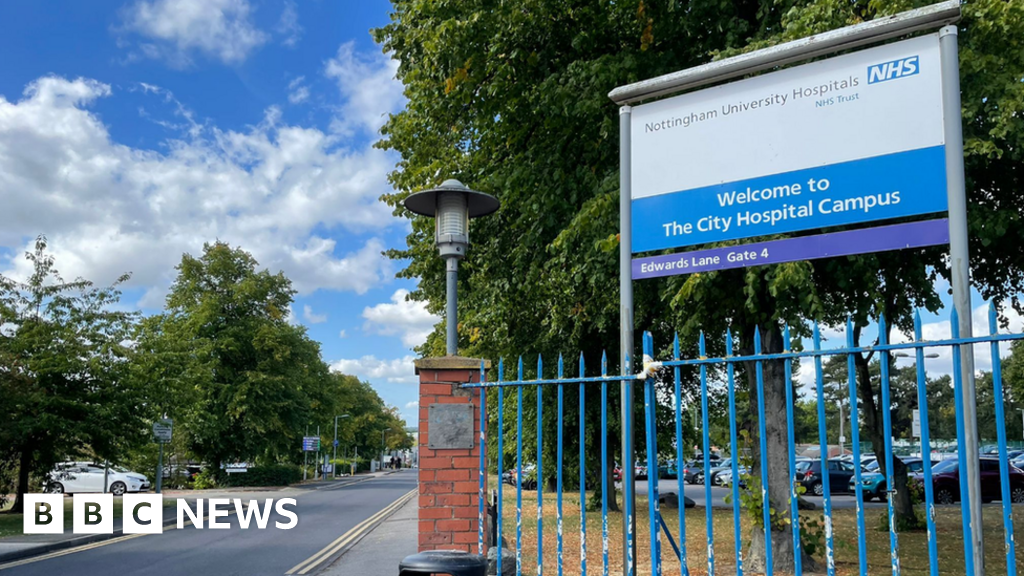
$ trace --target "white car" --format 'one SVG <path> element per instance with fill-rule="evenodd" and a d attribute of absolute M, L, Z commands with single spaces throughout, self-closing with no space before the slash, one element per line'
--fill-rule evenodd
<path fill-rule="evenodd" d="M 65 462 L 57 465 L 47 478 L 47 490 L 52 493 L 80 493 L 103 492 L 104 484 L 104 467 L 101 463 L 85 462 Z M 111 465 L 107 473 L 107 490 L 115 495 L 122 495 L 127 492 L 138 492 L 150 489 L 150 482 L 144 475 L 130 471 L 122 467 Z"/>

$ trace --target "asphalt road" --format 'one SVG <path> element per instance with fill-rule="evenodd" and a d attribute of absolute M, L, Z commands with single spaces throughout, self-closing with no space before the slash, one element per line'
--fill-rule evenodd
<path fill-rule="evenodd" d="M 706 494 L 704 485 L 692 485 L 684 483 L 684 494 L 695 502 L 698 507 L 706 507 Z M 732 508 L 732 504 L 725 501 L 725 496 L 732 493 L 731 488 L 712 486 L 712 508 Z M 832 493 L 832 509 L 856 508 L 856 500 L 853 494 Z M 661 495 L 668 492 L 678 493 L 678 481 L 674 479 L 661 479 L 658 484 Z M 638 480 L 634 483 L 638 494 L 647 494 L 648 482 L 643 480 Z M 823 505 L 823 498 L 805 495 L 803 499 L 814 504 L 820 509 Z M 874 502 L 865 502 L 865 508 L 887 506 L 884 502 L 872 501 Z"/>
<path fill-rule="evenodd" d="M 73 574 L 77 576 L 193 576 L 206 574 L 249 576 L 263 575 L 282 576 L 319 552 L 337 539 L 414 489 L 417 481 L 416 472 L 408 470 L 343 487 L 301 491 L 292 494 L 298 504 L 291 508 L 298 517 L 298 526 L 289 530 L 273 528 L 275 521 L 288 522 L 288 518 L 273 515 L 267 529 L 240 529 L 233 511 L 229 517 L 231 528 L 222 530 L 199 529 L 189 526 L 180 530 L 172 529 L 158 535 L 130 536 L 106 542 L 99 546 L 8 568 L 0 567 L 1 576 L 41 576 L 57 574 Z M 242 500 L 280 497 L 278 493 L 268 492 L 264 494 L 243 494 Z M 329 554 L 307 574 L 313 574 L 330 564 L 336 554 Z"/>

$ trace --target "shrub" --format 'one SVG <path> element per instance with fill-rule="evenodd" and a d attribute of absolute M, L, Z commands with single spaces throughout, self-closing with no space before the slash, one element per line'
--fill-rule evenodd
<path fill-rule="evenodd" d="M 193 488 L 197 490 L 209 489 L 217 486 L 217 482 L 215 473 L 212 469 L 208 468 L 202 470 L 195 478 L 193 482 Z"/>

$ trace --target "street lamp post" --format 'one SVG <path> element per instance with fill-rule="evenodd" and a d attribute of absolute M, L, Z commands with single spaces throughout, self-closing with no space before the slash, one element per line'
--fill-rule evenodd
<path fill-rule="evenodd" d="M 351 414 L 344 414 L 342 415 L 336 415 L 334 419 L 334 434 L 333 451 L 332 476 L 335 480 L 337 476 L 337 466 L 336 462 L 337 458 L 338 436 L 338 420 L 341 418 L 349 418 Z"/>
<path fill-rule="evenodd" d="M 457 356 L 457 289 L 458 263 L 465 255 L 469 245 L 469 219 L 487 215 L 496 211 L 500 205 L 499 201 L 493 196 L 470 189 L 457 180 L 450 179 L 444 181 L 439 187 L 411 194 L 404 201 L 404 206 L 412 213 L 435 218 L 435 241 L 441 256 L 446 262 L 447 299 L 446 304 L 446 355 Z"/>

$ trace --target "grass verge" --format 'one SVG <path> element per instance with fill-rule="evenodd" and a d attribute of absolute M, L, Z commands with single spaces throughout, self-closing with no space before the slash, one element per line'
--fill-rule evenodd
<path fill-rule="evenodd" d="M 936 526 L 939 572 L 944 575 L 964 575 L 964 543 L 960 506 L 936 507 Z M 833 521 L 836 574 L 842 576 L 859 575 L 857 517 L 854 509 L 834 510 Z M 564 492 L 563 497 L 563 575 L 570 576 L 581 575 L 580 493 Z M 713 553 L 716 574 L 734 574 L 736 565 L 733 513 L 731 509 L 714 509 L 712 517 Z M 689 573 L 694 576 L 707 574 L 707 524 L 705 508 L 685 510 L 686 556 Z M 986 572 L 993 574 L 1007 573 L 1001 504 L 996 503 L 983 506 Z M 889 533 L 878 529 L 880 515 L 885 513 L 885 508 L 868 508 L 865 513 L 868 574 L 891 574 Z M 522 517 L 522 553 L 523 575 L 537 574 L 537 491 L 524 491 Z M 926 531 L 899 534 L 899 554 L 902 573 L 909 576 L 928 575 L 929 569 Z M 546 492 L 543 496 L 543 564 L 545 574 L 553 574 L 558 568 L 556 494 Z M 588 574 L 602 574 L 602 525 L 600 512 L 587 510 L 586 515 L 586 562 Z M 651 575 L 650 536 L 646 496 L 637 496 L 637 575 Z M 516 545 L 516 489 L 506 485 L 503 490 L 503 535 L 514 552 Z M 608 518 L 609 562 L 612 572 L 622 564 L 622 513 L 610 513 Z M 661 534 L 662 574 L 680 574 L 680 565 L 671 546 Z M 679 543 L 678 509 L 662 509 L 662 514 L 675 540 Z M 751 521 L 741 510 L 741 541 L 746 555 L 752 526 Z M 1024 546 L 1018 545 L 1016 551 L 1017 564 L 1024 567 Z M 821 510 L 802 513 L 808 517 L 823 518 Z M 1015 520 L 1014 533 L 1024 530 L 1024 524 Z M 815 557 L 824 568 L 824 551 Z M 490 487 L 497 486 L 492 476 Z"/>

